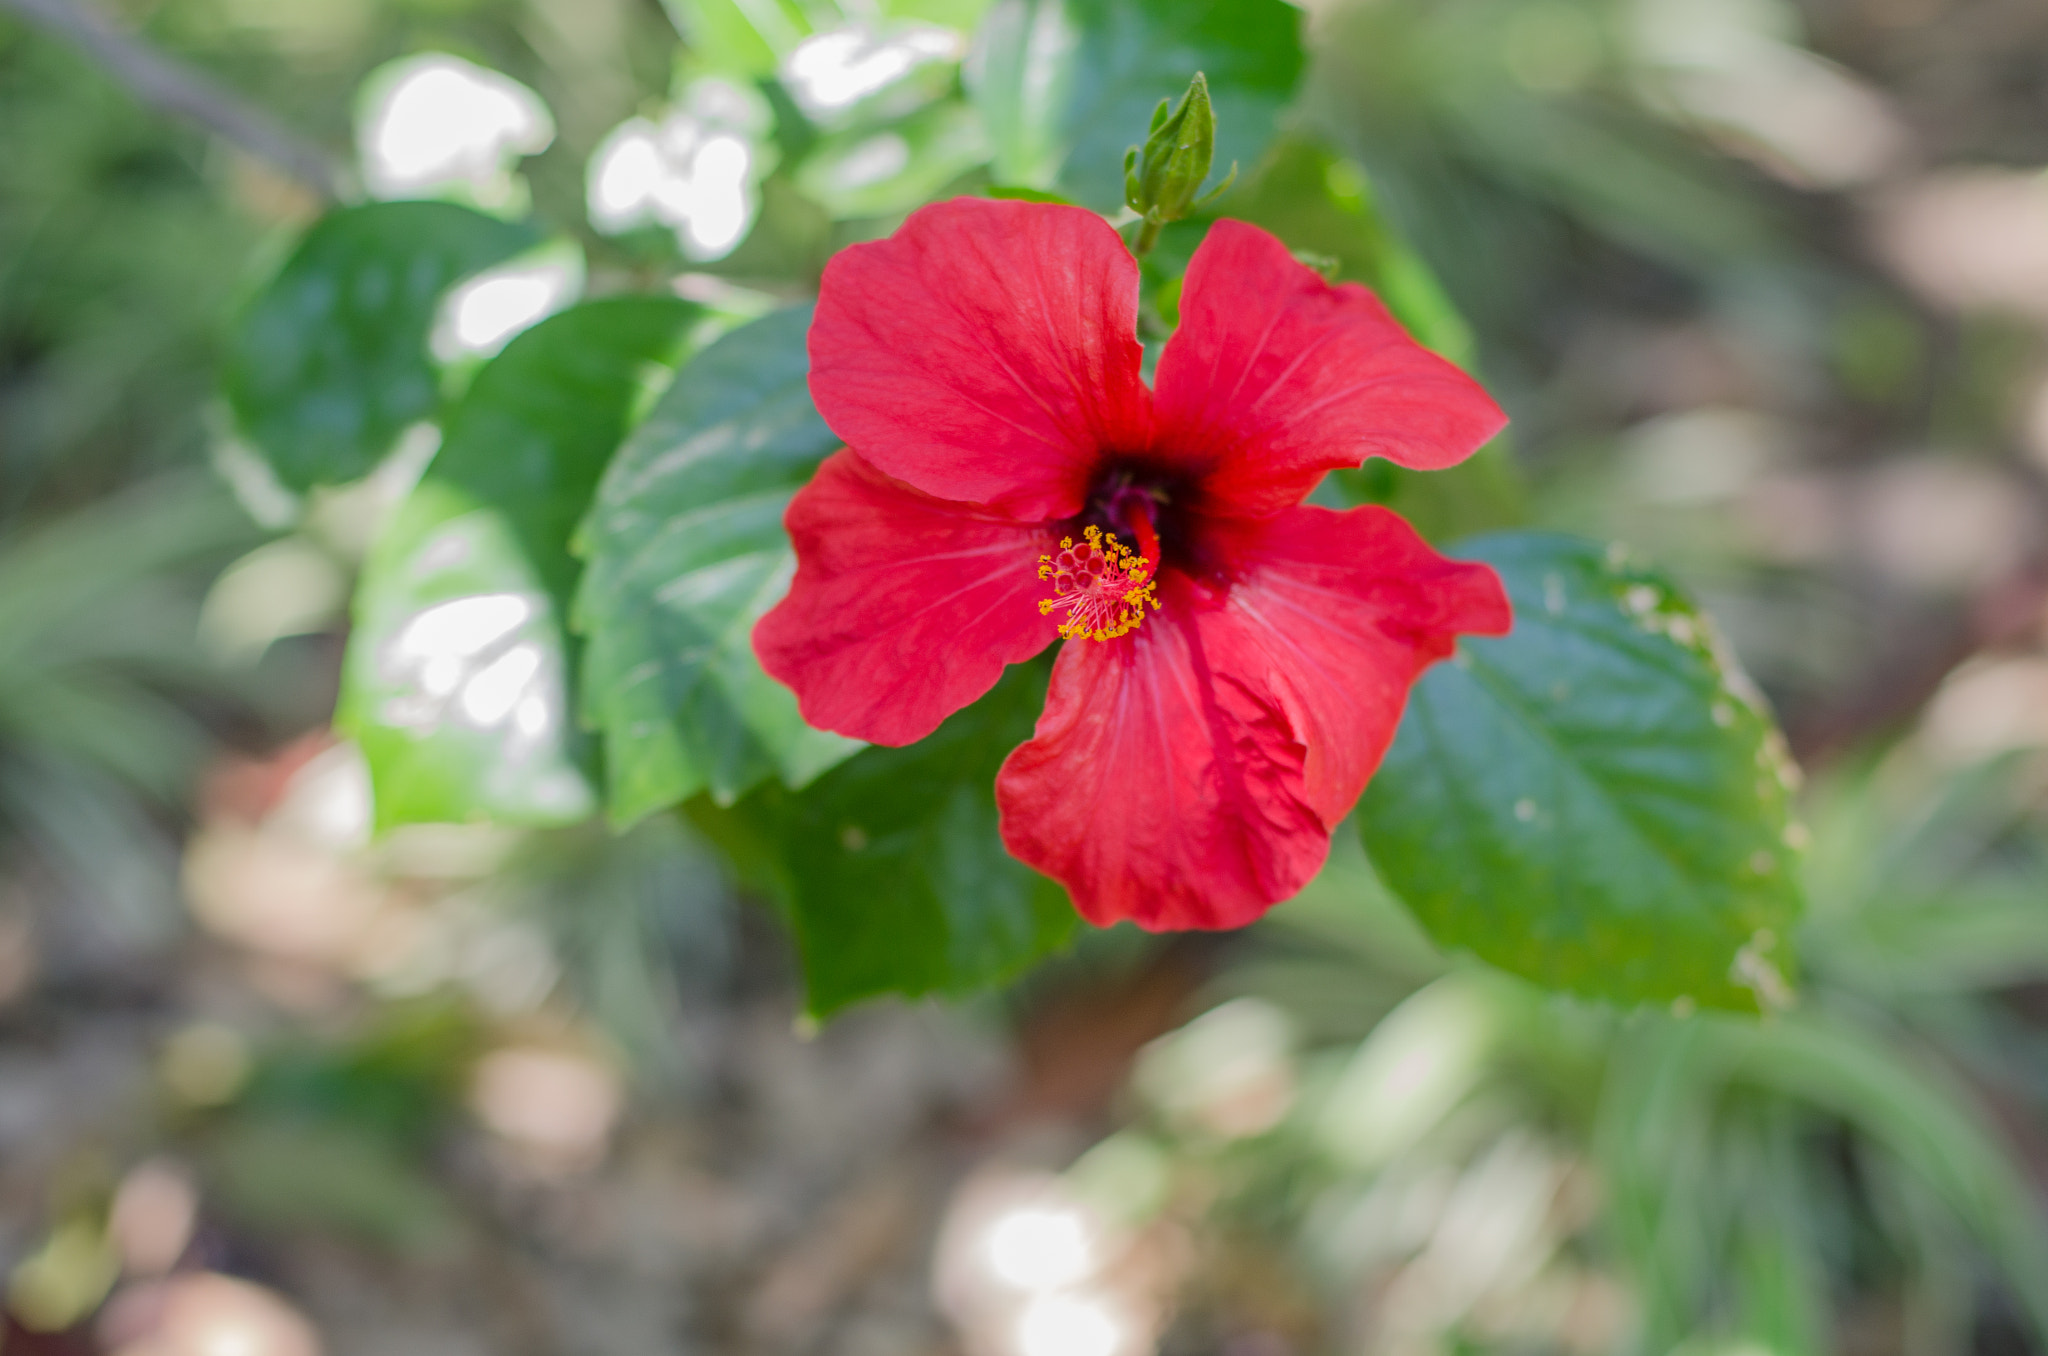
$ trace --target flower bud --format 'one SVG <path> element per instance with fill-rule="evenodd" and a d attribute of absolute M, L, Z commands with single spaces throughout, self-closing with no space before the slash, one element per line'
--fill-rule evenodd
<path fill-rule="evenodd" d="M 1197 72 L 1177 105 L 1163 99 L 1155 111 L 1144 147 L 1132 146 L 1125 157 L 1126 203 L 1152 226 L 1182 219 L 1210 199 L 1197 199 L 1202 185 L 1209 174 L 1214 156 L 1215 119 L 1204 74 Z M 1216 197 L 1235 179 L 1235 165 L 1228 176 L 1208 198 Z"/>

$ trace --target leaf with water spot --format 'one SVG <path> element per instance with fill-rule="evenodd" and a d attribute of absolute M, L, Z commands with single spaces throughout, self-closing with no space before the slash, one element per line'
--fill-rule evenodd
<path fill-rule="evenodd" d="M 1795 776 L 1772 717 L 1698 612 L 1667 578 L 1616 550 L 1551 534 L 1509 533 L 1478 539 L 1458 553 L 1498 569 L 1515 607 L 1515 630 L 1506 638 L 1470 640 L 1417 684 L 1395 742 L 1361 803 L 1360 822 L 1374 865 L 1435 939 L 1549 986 L 1603 999 L 1753 1009 L 1790 1001 L 1789 932 L 1802 907 L 1791 790 Z"/>

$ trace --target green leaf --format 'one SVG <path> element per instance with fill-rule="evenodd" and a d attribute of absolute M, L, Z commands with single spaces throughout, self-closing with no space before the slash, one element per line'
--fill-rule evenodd
<path fill-rule="evenodd" d="M 1012 976 L 1069 940 L 1077 918 L 1059 887 L 1012 859 L 1000 842 L 993 777 L 1010 749 L 1030 735 L 1047 687 L 1044 665 L 1013 666 L 988 697 L 952 717 L 929 738 L 906 748 L 869 748 L 798 793 L 771 784 L 724 811 L 701 798 L 689 806 L 693 820 L 732 855 L 742 872 L 777 898 L 789 914 L 803 960 L 810 1012 L 818 1017 L 878 994 L 969 994 Z"/>
<path fill-rule="evenodd" d="M 1666 579 L 1614 550 L 1556 535 L 1514 533 L 1480 539 L 1462 553 L 1498 569 L 1513 601 L 1516 628 L 1507 638 L 1472 640 L 1418 683 L 1393 747 L 1361 803 L 1364 840 L 1381 874 L 1437 941 L 1554 988 L 1622 1002 L 1670 1002 L 1750 1009 L 1787 1000 L 1788 931 L 1802 909 L 1788 787 L 1794 776 L 1772 719 L 1739 671 L 1716 649 L 1709 624 Z"/>
<path fill-rule="evenodd" d="M 769 776 L 799 785 L 850 754 L 858 744 L 805 726 L 790 692 L 761 671 L 750 644 L 753 625 L 786 591 L 795 563 L 781 520 L 789 499 L 839 441 L 813 409 L 807 385 L 809 307 L 780 311 L 723 337 L 688 364 L 621 450 L 604 479 L 581 537 L 589 563 L 576 604 L 577 625 L 587 638 L 582 673 L 584 718 L 606 736 L 609 814 L 621 826 L 706 790 L 725 804 Z"/>
<path fill-rule="evenodd" d="M 1290 100 L 1303 67 L 1299 11 L 1280 0 L 999 0 L 984 22 L 968 67 L 971 92 L 986 121 L 995 149 L 995 176 L 1000 182 L 1052 188 L 1091 208 L 1113 212 L 1124 203 L 1123 155 L 1128 147 L 1145 141 L 1158 101 L 1182 95 L 1196 71 L 1205 72 L 1212 91 L 1216 124 L 1215 163 L 1221 173 L 1234 161 L 1247 167 L 1257 162 L 1272 134 L 1276 116 Z"/>
<path fill-rule="evenodd" d="M 537 244 L 535 230 L 445 202 L 392 202 L 336 210 L 314 225 L 276 277 L 254 297 L 234 337 L 224 381 L 226 397 L 242 433 L 261 452 L 282 482 L 296 490 L 359 479 L 373 468 L 407 425 L 432 416 L 440 399 L 437 371 L 426 344 L 441 297 L 454 283 Z"/>
<path fill-rule="evenodd" d="M 662 0 L 663 7 L 683 38 L 695 65 L 744 77 L 772 75 L 780 58 L 787 55 L 813 29 L 807 18 L 783 0 Z"/>
<path fill-rule="evenodd" d="M 573 754 L 567 722 L 567 666 L 562 626 L 549 591 L 502 514 L 431 476 L 418 485 L 376 542 L 359 581 L 335 724 L 361 745 L 372 774 L 376 826 L 484 819 L 538 825 L 575 822 L 594 810 L 594 796 Z"/>
<path fill-rule="evenodd" d="M 645 387 L 648 366 L 670 356 L 695 308 L 668 298 L 620 298 L 573 307 L 524 332 L 482 370 L 449 422 L 446 444 L 373 548 L 360 582 L 335 723 L 359 740 L 372 771 L 377 825 L 487 818 L 528 825 L 574 822 L 595 808 L 569 721 L 569 657 L 561 619 L 576 578 L 567 540 Z"/>
<path fill-rule="evenodd" d="M 1069 200 L 1055 193 L 1027 187 L 1004 185 L 994 185 L 986 190 L 987 196 L 1001 200 L 1014 200 L 1064 205 L 1072 205 Z"/>
<path fill-rule="evenodd" d="M 577 570 L 568 545 L 650 382 L 666 382 L 685 326 L 700 313 L 694 304 L 668 297 L 625 296 L 584 303 L 550 317 L 520 335 L 481 372 L 448 422 L 445 440 L 428 474 L 495 508 L 518 539 L 527 558 L 562 604 L 568 604 Z"/>

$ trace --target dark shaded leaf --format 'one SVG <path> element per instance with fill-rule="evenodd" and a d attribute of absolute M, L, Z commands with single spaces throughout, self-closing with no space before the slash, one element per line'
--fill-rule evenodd
<path fill-rule="evenodd" d="M 695 822 L 728 851 L 744 874 L 784 905 L 803 956 L 810 1011 L 817 1017 L 876 994 L 967 994 L 1011 977 L 1069 940 L 1078 919 L 1061 889 L 1009 857 L 1000 839 L 993 790 L 994 775 L 1012 747 L 1029 737 L 1044 700 L 1047 670 L 1041 665 L 1014 665 L 987 698 L 953 716 L 931 737 L 907 748 L 868 748 L 799 793 L 771 784 L 723 811 L 702 798 L 689 807 Z"/>
<path fill-rule="evenodd" d="M 445 202 L 395 202 L 340 209 L 315 224 L 276 277 L 253 299 L 234 337 L 224 389 L 241 431 L 286 485 L 296 490 L 354 480 L 370 472 L 406 426 L 432 415 L 439 401 L 438 376 L 426 344 L 441 297 L 456 282 L 537 244 L 535 230 Z"/>

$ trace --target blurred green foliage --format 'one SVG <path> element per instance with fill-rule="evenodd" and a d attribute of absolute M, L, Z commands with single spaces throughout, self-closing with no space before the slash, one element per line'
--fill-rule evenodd
<path fill-rule="evenodd" d="M 2033 1087 L 2036 1041 L 1996 998 L 2044 944 L 2038 885 L 2048 844 L 2026 776 L 2013 761 L 1935 777 L 1905 756 L 1831 780 L 1811 798 L 1819 847 L 1806 867 L 1813 910 L 1797 937 L 1808 974 L 1801 1009 L 1768 1022 L 1643 1010 L 1624 1016 L 1430 959 L 1388 897 L 1362 914 L 1353 902 L 1378 888 L 1362 859 L 1341 860 L 1326 880 L 1280 912 L 1250 958 L 1218 987 L 1287 1012 L 1302 1044 L 1300 1093 L 1283 1123 L 1254 1137 L 1201 1135 L 1157 1098 L 1138 1120 L 1170 1167 L 1162 1211 L 1184 1190 L 1223 1193 L 1214 1210 L 1248 1230 L 1253 1246 L 1284 1246 L 1316 1287 L 1427 1285 L 1461 1225 L 1441 1193 L 1444 1175 L 1476 1191 L 1519 1153 L 1528 1172 L 1584 1164 L 1602 1185 L 1585 1208 L 1543 1187 L 1538 1226 L 1514 1238 L 1512 1254 L 1470 1260 L 1463 1302 L 1422 1313 L 1441 1339 L 1484 1349 L 1553 1349 L 1574 1339 L 1537 1308 L 1511 1334 L 1498 1331 L 1500 1303 L 1533 1276 L 1576 1286 L 1590 1272 L 1624 1280 L 1635 1311 L 1615 1334 L 1625 1350 L 1832 1350 L 1846 1314 L 1889 1304 L 1907 1351 L 1963 1351 L 2014 1302 L 2035 1342 L 2047 1330 L 2048 1226 L 2002 1122 L 2009 1111 L 1989 1089 Z M 1233 1265 L 1225 1243 L 1211 1265 Z M 1071 1174 L 1086 1188 L 1086 1158 Z"/>
<path fill-rule="evenodd" d="M 194 636 L 198 581 L 253 538 L 216 490 L 156 473 L 204 459 L 213 375 L 225 361 L 242 427 L 294 489 L 357 480 L 414 418 L 442 418 L 442 449 L 397 515 L 356 522 L 365 486 L 315 490 L 295 531 L 348 560 L 369 540 L 350 719 L 369 732 L 384 708 L 370 652 L 430 606 L 507 594 L 530 600 L 550 675 L 551 770 L 602 786 L 622 840 L 589 823 L 529 835 L 493 880 L 496 908 L 541 925 L 573 999 L 647 1070 L 675 1062 L 684 990 L 716 984 L 738 945 L 721 874 L 736 869 L 789 920 L 818 1014 L 890 990 L 955 994 L 1000 982 L 1066 941 L 1074 922 L 1057 893 L 1001 855 L 986 793 L 994 759 L 1028 728 L 1041 675 L 1026 669 L 924 746 L 859 752 L 806 730 L 746 654 L 745 631 L 789 568 L 779 509 L 831 442 L 801 392 L 801 299 L 831 252 L 945 192 L 1036 189 L 1107 209 L 1153 102 L 1204 69 L 1217 92 L 1220 161 L 1243 171 L 1215 212 L 1259 222 L 1342 279 L 1369 283 L 1424 344 L 1483 371 L 1516 409 L 1517 433 L 1448 475 L 1344 472 L 1318 493 L 1333 503 L 1388 502 L 1440 541 L 1525 520 L 1638 523 L 1718 608 L 1778 697 L 1825 689 L 1841 594 L 1630 495 L 1625 429 L 1661 407 L 1584 374 L 1628 365 L 1648 325 L 1706 317 L 1778 366 L 1837 459 L 1926 438 L 1995 443 L 2038 339 L 2003 322 L 1948 332 L 1850 258 L 1810 202 L 1723 157 L 1655 105 L 1630 6 L 1595 0 L 1383 0 L 1304 14 L 1285 5 L 938 0 L 868 6 L 672 0 L 680 47 L 653 6 L 446 0 L 277 7 L 166 0 L 143 28 L 340 149 L 358 81 L 382 59 L 449 49 L 533 83 L 559 116 L 557 144 L 520 165 L 537 219 L 585 252 L 597 301 L 538 324 L 488 362 L 435 358 L 424 342 L 445 287 L 537 237 L 528 227 L 445 204 L 381 204 L 326 219 L 314 242 L 365 219 L 432 218 L 487 242 L 442 268 L 409 230 L 379 266 L 414 288 L 402 314 L 350 301 L 360 329 L 324 323 L 351 286 L 316 278 L 320 306 L 229 343 L 238 288 L 289 252 L 315 205 L 265 169 L 137 107 L 65 47 L 0 20 L 0 828 L 11 877 L 47 872 L 162 935 L 171 821 L 218 727 L 247 718 Z M 1348 1331 L 1360 1289 L 1427 1270 L 1460 1244 L 1446 1200 L 1501 1204 L 1531 1180 L 1552 1184 L 1530 1264 L 1593 1295 L 1611 1277 L 1631 1306 L 1600 1349 L 1837 1351 L 1874 1310 L 1899 1351 L 1988 1349 L 2005 1305 L 2047 1341 L 2048 1252 L 2034 1190 L 2003 1122 L 2036 1123 L 2048 1103 L 2027 989 L 2048 969 L 2039 789 L 2026 759 L 1936 776 L 1908 749 L 1842 761 L 1808 798 L 1807 918 L 1779 891 L 1757 915 L 1800 951 L 1800 1007 L 1769 1022 L 1587 1007 L 1440 958 L 1443 942 L 1591 992 L 1708 998 L 1735 934 L 1660 954 L 1661 928 L 1605 966 L 1598 930 L 1557 927 L 1595 904 L 1633 930 L 1655 892 L 1602 892 L 1524 855 L 1479 888 L 1432 879 L 1526 833 L 1516 788 L 1477 751 L 1472 804 L 1416 822 L 1403 769 L 1445 761 L 1407 729 L 1365 812 L 1375 872 L 1344 834 L 1330 872 L 1253 936 L 1216 987 L 1262 998 L 1302 1035 L 1301 1095 L 1270 1131 L 1217 1135 L 1144 1080 L 1105 1164 L 1164 1163 L 1149 1207 L 1202 1227 L 1212 1287 L 1188 1286 L 1183 1323 L 1228 1326 L 1256 1308 L 1232 1284 L 1277 1274 L 1309 1342 Z M 183 1126 L 230 1216 L 260 1231 L 326 1230 L 399 1252 L 432 1253 L 463 1228 L 435 1172 L 483 1033 L 473 1012 L 429 1005 L 361 1019 L 356 1035 L 267 1045 L 234 1103 Z M 586 217 L 590 156 L 627 117 L 662 120 L 704 79 L 730 79 L 773 111 L 752 137 L 750 225 L 728 255 L 696 260 L 665 224 L 601 232 Z M 1751 766 L 1771 732 L 1746 703 L 1736 731 L 1645 719 L 1614 800 L 1642 820 L 1652 784 L 1674 856 L 1784 836 L 1784 788 L 1688 804 Z M 921 22 L 977 32 L 848 101 L 819 103 L 790 65 L 805 39 L 858 26 L 866 54 Z M 1517 1329 L 1457 1307 L 1432 1312 L 1445 1350 L 1587 1350 L 1563 1325 Z M 406 548 L 478 511 L 502 518 L 444 591 L 422 591 Z M 407 801 L 373 748 L 386 822 L 505 812 L 466 774 Z M 1144 271 L 1152 347 L 1176 318 L 1178 278 L 1207 221 L 1170 227 Z M 1548 645 L 1605 676 L 1618 614 L 1541 626 L 1502 645 Z M 1713 667 L 1689 652 L 1666 670 L 1623 654 L 1648 706 Z M 1714 777 L 1660 763 L 1680 725 L 1713 750 Z M 1434 1080 L 1375 1084 L 1418 1048 Z M 1604 349 L 1584 345 L 1615 314 L 1642 325 Z M 1517 599 L 1532 616 L 1547 584 L 1526 574 Z M 1570 932 L 1517 962 L 1527 931 Z M 1792 617 L 1774 651 L 1756 616 Z M 1393 1219 L 1434 1223 L 1366 1246 Z M 1421 706 L 1477 670 L 1430 679 Z"/>

